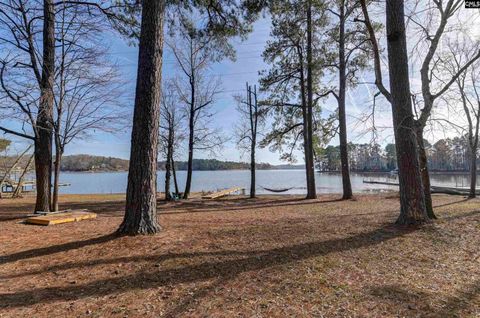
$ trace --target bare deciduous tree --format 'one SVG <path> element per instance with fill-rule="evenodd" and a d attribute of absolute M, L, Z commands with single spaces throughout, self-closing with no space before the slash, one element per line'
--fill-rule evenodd
<path fill-rule="evenodd" d="M 90 19 L 94 16 L 101 16 L 111 22 L 115 26 L 131 23 L 135 25 L 135 20 L 127 19 L 129 15 L 123 13 L 122 9 L 136 7 L 129 1 L 118 2 L 106 1 L 61 1 L 55 2 L 51 0 L 36 1 L 14 0 L 0 1 L 0 44 L 4 48 L 0 56 L 0 81 L 2 90 L 9 102 L 5 107 L 10 111 L 9 120 L 15 119 L 21 122 L 20 129 L 0 125 L 0 129 L 6 133 L 33 140 L 35 145 L 36 199 L 35 211 L 49 211 L 51 203 L 52 154 L 54 103 L 55 65 L 56 43 L 56 17 L 63 10 L 72 10 L 82 8 L 85 19 Z M 121 28 L 126 32 L 128 27 Z"/>
<path fill-rule="evenodd" d="M 443 95 L 463 72 L 473 63 L 480 58 L 480 50 L 471 56 L 458 68 L 456 73 L 447 75 L 441 71 L 442 64 L 454 57 L 452 56 L 446 56 L 445 52 L 440 49 L 442 42 L 446 41 L 449 34 L 453 31 L 458 31 L 459 25 L 452 22 L 460 12 L 464 4 L 463 0 L 457 0 L 437 1 L 434 0 L 418 2 L 412 13 L 407 16 L 411 23 L 412 33 L 419 39 L 414 48 L 418 54 L 421 61 L 420 75 L 421 81 L 421 107 L 418 111 L 417 119 L 415 121 L 417 141 L 419 146 L 419 156 L 423 187 L 425 192 L 425 201 L 427 212 L 430 218 L 436 218 L 434 214 L 430 190 L 430 180 L 427 162 L 427 155 L 424 143 L 424 134 L 425 128 L 430 117 L 436 100 Z"/>
<path fill-rule="evenodd" d="M 210 121 L 214 114 L 212 109 L 216 97 L 220 92 L 220 81 L 208 77 L 208 69 L 212 63 L 220 60 L 226 56 L 232 57 L 234 52 L 224 37 L 210 36 L 198 31 L 190 19 L 185 19 L 171 36 L 167 43 L 181 71 L 182 76 L 177 78 L 176 83 L 180 100 L 185 107 L 185 111 L 188 124 L 188 158 L 186 183 L 183 198 L 187 199 L 190 193 L 192 181 L 194 150 L 214 151 L 223 145 L 226 139 L 221 136 L 219 129 L 211 128 Z"/>
<path fill-rule="evenodd" d="M 447 121 L 455 127 L 465 139 L 469 149 L 470 189 L 469 198 L 476 198 L 477 164 L 477 158 L 479 139 L 480 117 L 480 64 L 478 60 L 458 76 L 456 76 L 464 65 L 468 62 L 472 60 L 479 50 L 480 42 L 471 39 L 463 35 L 450 40 L 447 45 L 449 49 L 448 60 L 443 61 L 442 71 L 448 74 L 452 77 L 456 77 L 455 84 L 450 87 L 448 92 L 442 98 L 446 103 L 453 114 L 459 114 L 463 112 L 463 116 L 460 116 L 459 124 L 447 119 L 439 118 Z"/>
<path fill-rule="evenodd" d="M 51 209 L 57 212 L 58 206 L 59 182 L 61 162 L 66 146 L 76 139 L 91 137 L 92 133 L 105 132 L 114 133 L 125 126 L 126 113 L 122 108 L 123 97 L 120 89 L 123 84 L 115 65 L 108 58 L 107 48 L 102 44 L 101 33 L 101 28 L 103 24 L 103 16 L 92 17 L 88 20 L 84 19 L 85 14 L 84 7 L 73 7 L 68 10 L 59 6 L 57 33 L 57 52 L 54 94 L 55 100 L 53 123 L 55 151 L 53 191 Z"/>
<path fill-rule="evenodd" d="M 397 157 L 400 191 L 400 201 L 401 207 L 400 214 L 397 220 L 397 224 L 419 224 L 429 221 L 425 206 L 425 201 L 422 181 L 419 167 L 418 148 L 416 137 L 409 81 L 407 48 L 406 37 L 404 6 L 403 0 L 388 0 L 386 4 L 386 17 L 390 87 L 390 93 L 384 85 L 383 86 L 380 52 L 373 25 L 370 19 L 366 1 L 360 0 L 365 24 L 368 31 L 373 51 L 375 72 L 375 83 L 380 91 L 391 104 Z"/>
<path fill-rule="evenodd" d="M 259 108 L 256 85 L 252 91 L 252 87 L 247 82 L 246 87 L 246 95 L 244 99 L 242 96 L 236 96 L 237 104 L 237 110 L 241 117 L 241 121 L 237 128 L 237 146 L 241 149 L 248 152 L 250 155 L 250 170 L 251 176 L 250 181 L 250 198 L 255 198 L 256 194 L 256 152 L 259 130 L 264 124 L 266 111 Z"/>
<path fill-rule="evenodd" d="M 185 114 L 182 110 L 177 91 L 177 88 L 174 81 L 170 80 L 163 85 L 161 103 L 160 137 L 160 149 L 165 159 L 165 200 L 170 201 L 172 198 L 170 192 L 171 187 L 170 184 L 171 177 L 173 177 L 175 191 L 175 195 L 179 196 L 179 189 L 176 176 L 175 163 L 175 155 L 180 147 L 181 141 L 185 140 L 183 129 Z"/>

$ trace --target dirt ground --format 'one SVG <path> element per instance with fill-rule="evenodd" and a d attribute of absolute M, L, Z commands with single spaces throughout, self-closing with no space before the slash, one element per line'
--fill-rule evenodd
<path fill-rule="evenodd" d="M 0 200 L 0 317 L 480 317 L 480 201 L 456 196 L 433 196 L 439 219 L 432 224 L 414 229 L 392 227 L 399 210 L 398 198 L 391 194 L 358 196 L 356 201 L 337 201 L 338 196 L 322 196 L 317 200 L 306 200 L 293 196 L 263 196 L 255 200 L 236 198 L 214 201 L 193 200 L 175 203 L 158 203 L 163 232 L 154 236 L 132 237 L 118 237 L 112 234 L 122 221 L 123 195 L 65 196 L 61 198 L 64 208 L 87 208 L 99 214 L 98 219 L 46 227 L 21 224 L 22 219 L 33 209 L 33 199 Z"/>

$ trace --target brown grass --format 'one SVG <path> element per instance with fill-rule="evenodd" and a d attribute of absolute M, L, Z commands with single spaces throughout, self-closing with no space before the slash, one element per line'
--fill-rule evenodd
<path fill-rule="evenodd" d="M 187 202 L 167 203 L 159 201 L 160 221 L 164 229 L 160 235 L 143 237 L 117 237 L 112 234 L 122 220 L 123 195 L 62 196 L 63 208 L 87 208 L 100 214 L 93 220 L 48 227 L 25 225 L 19 221 L 32 210 L 32 198 L 0 201 L 0 317 L 287 317 L 480 317 L 480 218 L 479 201 L 450 196 L 435 196 L 434 201 L 439 218 L 435 223 L 416 229 L 398 228 L 392 225 L 398 213 L 398 199 L 393 196 L 377 195 L 359 196 L 356 201 L 338 201 L 336 196 L 323 196 L 317 200 L 305 200 L 292 196 L 263 196 L 255 200 L 236 198 L 214 201 L 191 200 Z"/>

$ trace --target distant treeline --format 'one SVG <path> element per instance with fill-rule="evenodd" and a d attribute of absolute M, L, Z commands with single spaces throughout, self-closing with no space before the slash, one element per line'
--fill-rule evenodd
<path fill-rule="evenodd" d="M 62 171 L 75 171 L 79 172 L 84 171 L 124 171 L 128 170 L 129 161 L 124 159 L 109 157 L 86 155 L 72 155 L 63 157 L 61 168 Z M 201 171 L 214 170 L 245 170 L 250 168 L 248 163 L 229 161 L 222 161 L 215 159 L 193 159 L 193 170 Z M 303 165 L 279 165 L 277 166 L 266 163 L 257 163 L 257 169 L 263 170 L 274 169 L 292 169 L 303 168 Z M 187 170 L 187 162 L 183 161 L 175 162 L 177 170 Z M 165 162 L 162 161 L 158 163 L 158 167 L 161 171 L 165 169 Z"/>
<path fill-rule="evenodd" d="M 469 149 L 466 142 L 466 138 L 455 137 L 451 138 L 441 139 L 432 144 L 425 140 L 424 142 L 428 158 L 428 166 L 431 171 L 443 171 L 441 172 L 456 171 L 463 172 L 468 171 L 471 157 Z M 378 144 L 360 144 L 348 143 L 350 169 L 353 171 L 388 171 L 396 169 L 396 150 L 394 144 L 388 144 L 383 148 Z M 330 146 L 317 150 L 317 169 L 324 171 L 339 171 L 341 167 L 339 146 Z"/>

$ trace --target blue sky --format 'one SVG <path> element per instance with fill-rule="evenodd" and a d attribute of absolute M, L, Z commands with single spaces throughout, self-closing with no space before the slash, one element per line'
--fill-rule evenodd
<path fill-rule="evenodd" d="M 222 85 L 222 93 L 218 95 L 215 105 L 216 116 L 213 116 L 211 125 L 222 129 L 224 135 L 231 138 L 216 158 L 224 160 L 240 161 L 247 161 L 248 157 L 242 157 L 234 142 L 235 125 L 239 120 L 233 95 L 243 93 L 246 81 L 253 85 L 257 83 L 259 71 L 267 68 L 262 59 L 261 54 L 269 37 L 270 25 L 268 18 L 263 18 L 254 24 L 254 30 L 244 42 L 237 39 L 231 39 L 237 52 L 237 58 L 234 62 L 226 60 L 213 65 L 209 75 L 213 77 L 220 77 Z M 383 98 L 379 97 L 375 106 L 375 116 L 372 116 L 373 95 L 378 91 L 373 84 L 374 80 L 372 72 L 366 71 L 359 76 L 361 82 L 366 83 L 348 91 L 347 96 L 347 114 L 348 140 L 356 143 L 369 142 L 375 137 L 375 141 L 383 145 L 393 141 L 390 106 Z M 118 157 L 128 159 L 130 144 L 130 130 L 126 130 L 114 135 L 97 132 L 90 138 L 83 140 L 77 140 L 67 146 L 65 154 L 88 154 Z M 130 45 L 117 34 L 107 33 L 104 40 L 110 45 L 110 55 L 112 60 L 118 64 L 123 78 L 126 83 L 124 87 L 126 98 L 125 106 L 132 110 L 135 88 L 138 48 Z M 410 70 L 412 92 L 418 93 L 420 89 L 420 82 L 418 72 L 421 59 L 416 59 L 411 56 L 410 61 L 411 65 Z M 175 61 L 166 47 L 163 68 L 164 78 L 175 75 L 178 71 Z M 268 162 L 274 164 L 284 163 L 279 160 L 279 154 L 271 152 L 267 149 L 259 149 L 257 153 L 258 162 Z M 425 137 L 431 142 L 451 135 L 443 126 L 441 130 L 432 126 Z M 473 19 L 467 10 L 461 10 L 458 17 L 460 22 L 468 21 L 469 25 L 477 25 L 478 15 Z M 324 117 L 329 115 L 336 110 L 336 103 L 331 99 L 322 102 Z M 15 141 L 12 152 L 22 151 L 27 141 L 12 137 Z M 385 56 L 383 56 L 383 71 L 385 86 L 388 87 L 388 70 Z M 379 22 L 385 22 L 381 7 L 378 14 L 373 14 L 372 18 Z M 478 39 L 480 35 L 480 28 L 474 27 L 469 29 L 472 36 Z M 384 34 L 377 34 L 381 46 L 385 51 Z M 208 158 L 208 154 L 197 151 L 196 158 Z M 449 112 L 444 112 L 436 105 L 437 114 L 451 116 Z M 7 126 L 17 129 L 21 128 L 15 123 L 2 122 Z M 296 155 L 299 163 L 303 163 L 303 155 L 297 150 Z M 413 47 L 414 38 L 409 37 L 409 47 Z M 338 144 L 338 137 L 334 137 L 330 144 Z M 374 122 L 377 128 L 376 135 L 371 129 Z M 422 55 L 422 51 L 411 54 Z M 464 121 L 463 117 L 458 119 Z"/>
<path fill-rule="evenodd" d="M 232 40 L 237 53 L 237 59 L 233 61 L 228 60 L 212 65 L 209 76 L 220 77 L 222 91 L 218 96 L 214 107 L 216 114 L 212 119 L 212 125 L 221 128 L 225 137 L 232 137 L 231 141 L 227 142 L 216 158 L 225 160 L 240 161 L 249 160 L 237 148 L 234 142 L 234 128 L 238 118 L 235 102 L 233 96 L 244 92 L 245 83 L 256 84 L 258 79 L 258 72 L 267 67 L 263 62 L 261 55 L 266 42 L 269 38 L 270 26 L 269 20 L 263 19 L 254 24 L 254 30 L 244 42 L 237 39 Z M 101 133 L 87 140 L 78 140 L 67 146 L 66 154 L 76 154 L 85 153 L 106 156 L 113 156 L 127 159 L 129 155 L 130 141 L 130 132 L 127 131 L 113 135 Z M 126 82 L 125 91 L 129 91 L 127 105 L 133 109 L 133 100 L 135 85 L 138 50 L 119 37 L 110 36 L 111 47 L 110 52 L 113 61 L 116 61 Z M 363 86 L 361 99 L 358 93 L 352 92 L 349 99 L 352 103 L 349 119 L 349 127 L 352 133 L 352 140 L 357 142 L 370 139 L 369 134 L 365 134 L 364 124 L 359 124 L 357 119 L 368 105 L 368 93 Z M 164 57 L 163 72 L 165 78 L 177 73 L 178 69 L 172 56 L 166 48 Z M 266 149 L 259 149 L 257 155 L 258 161 L 276 164 L 285 163 L 279 160 L 279 153 L 273 153 Z M 328 100 L 323 107 L 326 115 L 335 110 L 335 106 L 332 100 Z M 210 157 L 208 153 L 197 152 L 197 158 L 205 158 Z M 303 162 L 303 155 L 298 151 L 296 156 L 299 164 Z M 337 144 L 335 137 L 331 144 Z"/>

